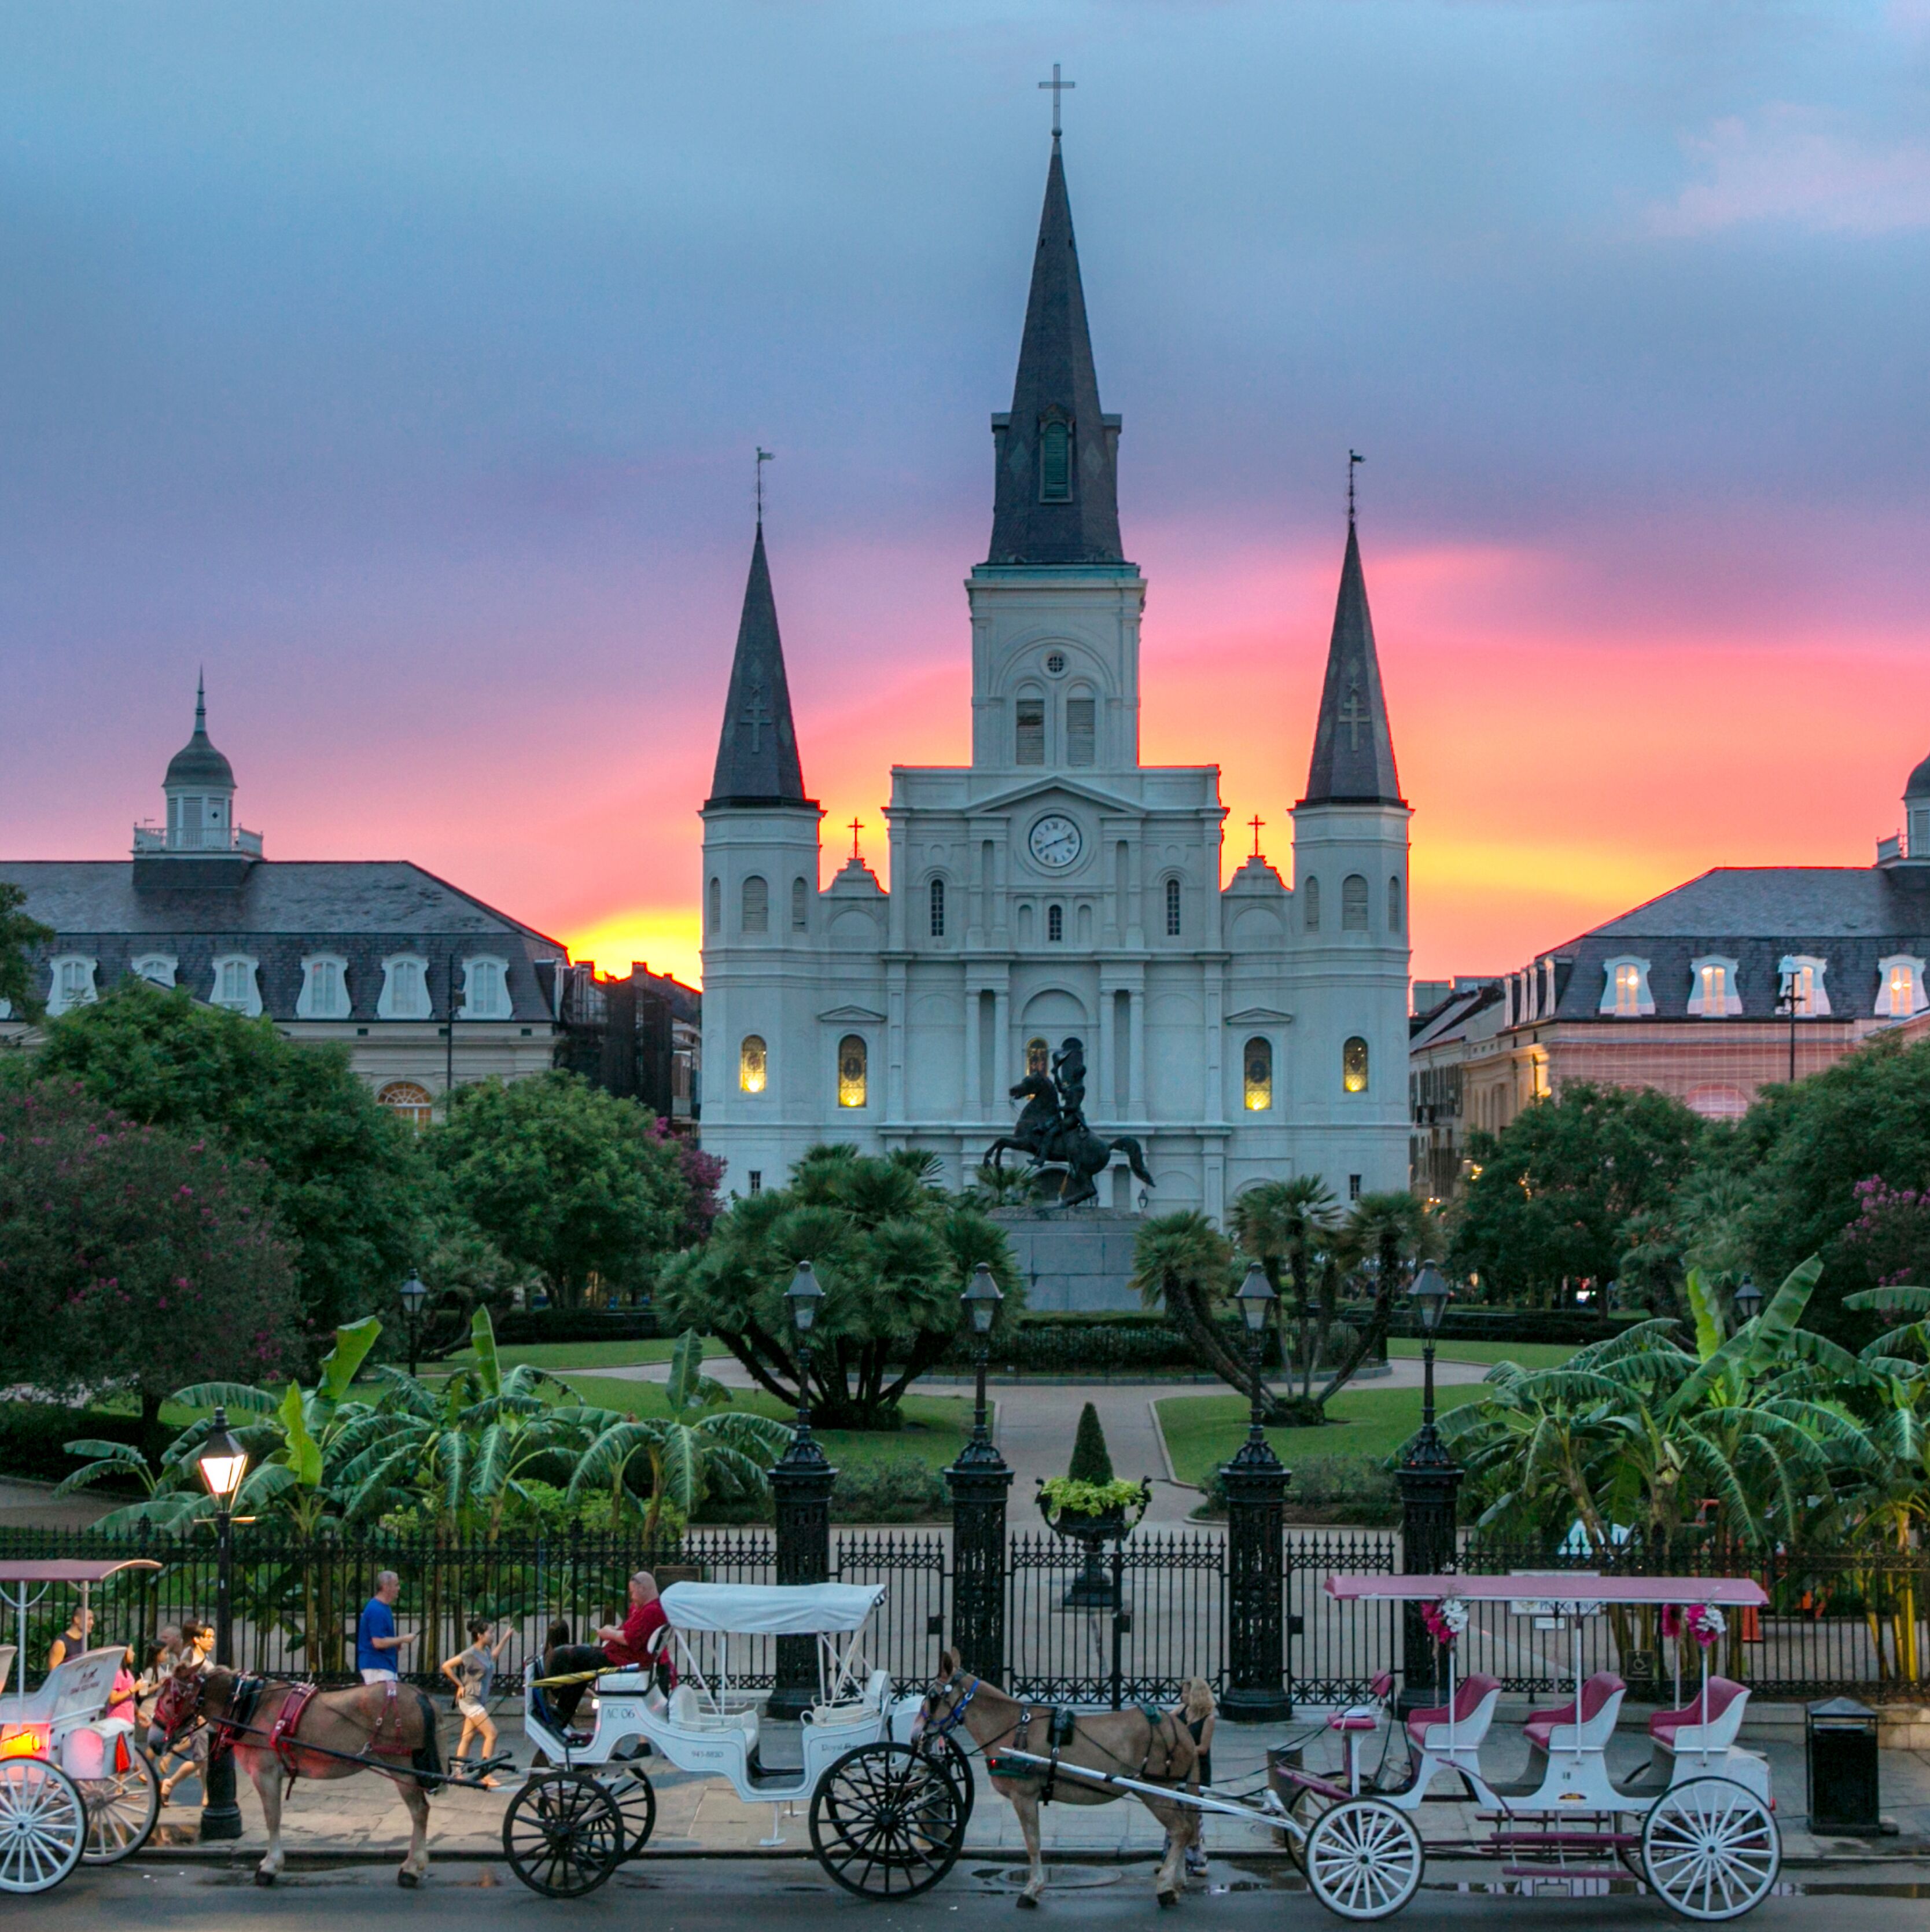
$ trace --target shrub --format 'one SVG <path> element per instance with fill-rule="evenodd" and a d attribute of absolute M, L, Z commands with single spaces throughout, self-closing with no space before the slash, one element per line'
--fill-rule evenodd
<path fill-rule="evenodd" d="M 1401 1516 L 1398 1488 L 1392 1473 L 1378 1460 L 1361 1456 L 1335 1454 L 1308 1456 L 1295 1466 L 1287 1493 L 1285 1514 L 1290 1522 L 1381 1526 L 1398 1524 Z M 1206 1501 L 1200 1514 L 1222 1519 L 1227 1510 L 1226 1494 L 1220 1471 L 1215 1468 L 1205 1486 Z"/>
<path fill-rule="evenodd" d="M 1067 1476 L 1073 1481 L 1104 1486 L 1113 1481 L 1114 1472 L 1095 1406 L 1087 1401 L 1081 1410 Z"/>

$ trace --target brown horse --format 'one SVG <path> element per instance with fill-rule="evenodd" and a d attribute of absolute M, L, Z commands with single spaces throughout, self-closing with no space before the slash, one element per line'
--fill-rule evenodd
<path fill-rule="evenodd" d="M 419 1690 L 402 1691 L 394 1682 L 323 1693 L 312 1686 L 245 1678 L 226 1669 L 186 1663 L 176 1669 L 162 1689 L 150 1724 L 149 1747 L 156 1756 L 200 1721 L 231 1738 L 235 1760 L 253 1784 L 267 1827 L 268 1847 L 254 1873 L 257 1884 L 272 1885 L 284 1865 L 280 1828 L 284 1777 L 335 1780 L 366 1769 L 389 1777 L 399 1786 L 413 1827 L 409 1850 L 397 1872 L 398 1884 L 415 1887 L 427 1869 L 427 1785 L 439 1781 L 442 1770 L 434 1708 Z"/>
<path fill-rule="evenodd" d="M 1199 1752 L 1187 1727 L 1173 1715 L 1138 1707 L 1110 1712 L 1077 1714 L 1068 1739 L 1054 1744 L 1050 1708 L 1031 1708 L 965 1670 L 958 1652 L 946 1651 L 941 1659 L 942 1682 L 927 1698 L 916 1729 L 952 1733 L 962 1727 L 984 1752 L 993 1788 L 1011 1804 L 1021 1825 L 1029 1863 L 1029 1880 L 1016 1902 L 1022 1907 L 1036 1907 L 1045 1882 L 1039 1827 L 1039 1806 L 1047 1801 L 1083 1805 L 1110 1804 L 1122 1793 L 1071 1776 L 1053 1776 L 1040 1768 L 1032 1774 L 1002 1775 L 998 1768 L 1000 1748 L 1056 1757 L 1059 1763 L 1177 1787 L 1195 1784 Z M 1167 1833 L 1167 1850 L 1155 1878 L 1155 1897 L 1162 1907 L 1176 1904 L 1182 1882 L 1184 1855 L 1198 1838 L 1201 1814 L 1187 1807 L 1135 1792 Z"/>

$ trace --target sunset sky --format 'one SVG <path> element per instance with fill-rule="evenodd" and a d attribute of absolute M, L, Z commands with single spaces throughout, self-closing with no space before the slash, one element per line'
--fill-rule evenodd
<path fill-rule="evenodd" d="M 1362 450 L 1362 537 L 1402 782 L 1413 806 L 1415 974 L 1500 970 L 1712 865 L 1869 862 L 1930 730 L 1930 0 L 1269 4 L 89 4 L 0 10 L 0 854 L 112 857 L 149 815 L 206 664 L 212 735 L 238 769 L 240 815 L 277 857 L 409 857 L 617 970 L 634 958 L 695 976 L 700 826 L 751 540 L 753 448 L 771 448 L 767 530 L 808 786 L 825 804 L 827 880 L 859 817 L 880 867 L 889 766 L 966 757 L 970 650 L 961 581 L 990 532 L 992 412 L 1009 398 L 1048 145 L 1041 76 L 1065 64 L 1066 159 L 1104 406 L 1124 416 L 1119 475 L 1125 548 L 1147 574 L 1142 754 L 1223 766 L 1230 873 L 1251 838 L 1286 870 L 1341 553 L 1347 450 Z"/>

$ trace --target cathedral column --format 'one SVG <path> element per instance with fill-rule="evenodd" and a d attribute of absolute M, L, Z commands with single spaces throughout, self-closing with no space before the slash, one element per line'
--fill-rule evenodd
<path fill-rule="evenodd" d="M 904 1065 L 907 965 L 902 958 L 887 962 L 887 1064 L 886 1123 L 888 1127 L 903 1124 L 906 1118 Z"/>
<path fill-rule="evenodd" d="M 964 1060 L 962 1086 L 962 1119 L 969 1123 L 984 1118 L 987 1102 L 981 1090 L 982 1065 L 980 1017 L 982 1002 L 980 991 L 967 973 L 964 994 Z"/>
<path fill-rule="evenodd" d="M 1224 1078 L 1224 1022 L 1225 964 L 1221 961 L 1209 960 L 1203 967 L 1205 1020 L 1204 1063 L 1206 1071 L 1203 1118 L 1207 1124 L 1223 1124 L 1226 1118 L 1227 1102 Z"/>
<path fill-rule="evenodd" d="M 1092 1089 L 1094 1104 L 1089 1108 L 1089 1116 L 1096 1114 L 1101 1120 L 1110 1120 L 1115 1115 L 1116 1085 L 1113 1072 L 1115 1028 L 1111 1007 L 1113 996 L 1102 972 L 1093 1030 L 1095 1036 L 1095 1078 Z"/>
<path fill-rule="evenodd" d="M 1146 1069 L 1145 993 L 1142 987 L 1130 993 L 1129 1102 L 1131 1119 L 1137 1123 L 1149 1118 L 1147 1109 Z"/>
<path fill-rule="evenodd" d="M 1008 983 L 995 988 L 994 1022 L 995 1053 L 992 1091 L 986 1096 L 988 1112 L 996 1114 L 1002 1105 L 1004 1088 L 1017 1078 L 1011 1070 L 1014 1061 L 1009 988 Z"/>

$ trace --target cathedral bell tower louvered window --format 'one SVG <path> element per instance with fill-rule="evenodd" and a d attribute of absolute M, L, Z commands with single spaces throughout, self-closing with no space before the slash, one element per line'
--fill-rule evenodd
<path fill-rule="evenodd" d="M 1050 416 L 1041 425 L 1040 436 L 1040 500 L 1044 502 L 1069 502 L 1072 498 L 1072 426 L 1062 418 Z"/>

